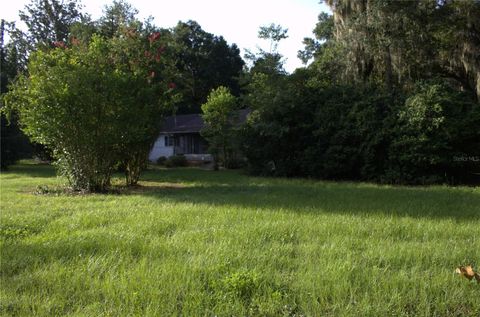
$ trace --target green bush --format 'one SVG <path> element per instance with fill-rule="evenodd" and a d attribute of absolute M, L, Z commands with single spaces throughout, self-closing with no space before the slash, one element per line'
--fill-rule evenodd
<path fill-rule="evenodd" d="M 234 158 L 230 158 L 226 163 L 225 161 L 225 168 L 230 169 L 240 169 L 246 166 L 246 162 L 244 158 L 236 157 L 232 157 Z"/>
<path fill-rule="evenodd" d="M 172 156 L 165 161 L 165 166 L 170 168 L 175 167 L 183 167 L 188 165 L 188 163 L 186 157 L 183 155 L 174 155 L 176 156 Z"/>
<path fill-rule="evenodd" d="M 147 39 L 146 33 L 139 27 L 138 31 L 129 29 L 133 36 L 118 36 L 110 39 L 94 36 L 90 43 L 77 43 L 67 47 L 63 46 L 50 50 L 38 50 L 29 55 L 28 75 L 22 75 L 11 87 L 10 91 L 4 97 L 6 107 L 1 108 L 7 113 L 18 113 L 21 129 L 35 142 L 41 144 L 51 151 L 61 174 L 67 177 L 73 189 L 84 191 L 104 191 L 109 187 L 111 176 L 119 162 L 124 166 L 127 186 L 137 183 L 141 172 L 145 168 L 150 146 L 158 135 L 159 124 L 164 114 L 172 105 L 173 91 L 168 85 L 168 59 L 147 57 L 162 47 L 157 37 Z"/>
<path fill-rule="evenodd" d="M 165 164 L 167 160 L 168 159 L 164 156 L 160 156 L 156 161 L 156 163 L 159 165 L 163 165 L 161 166 L 165 165 Z"/>

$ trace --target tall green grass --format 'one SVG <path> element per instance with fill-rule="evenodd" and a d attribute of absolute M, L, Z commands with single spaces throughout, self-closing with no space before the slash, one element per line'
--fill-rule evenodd
<path fill-rule="evenodd" d="M 25 164 L 15 166 L 1 175 L 1 212 L 0 315 L 5 316 L 290 316 L 480 316 L 480 285 L 454 274 L 456 265 L 471 264 L 480 271 L 480 189 L 469 187 L 396 187 L 357 183 L 343 183 L 249 177 L 233 171 L 214 172 L 194 169 L 152 170 L 145 174 L 139 188 L 108 194 L 74 195 L 54 190 L 65 181 L 56 177 L 51 166 Z M 39 195 L 34 193 L 39 185 L 52 189 L 50 193 Z"/>

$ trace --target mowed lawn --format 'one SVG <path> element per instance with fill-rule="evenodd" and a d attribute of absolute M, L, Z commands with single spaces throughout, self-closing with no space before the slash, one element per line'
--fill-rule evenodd
<path fill-rule="evenodd" d="M 196 169 L 156 169 L 145 172 L 139 188 L 108 194 L 74 195 L 53 191 L 47 194 L 34 194 L 38 185 L 54 188 L 64 183 L 49 165 L 20 164 L 1 174 L 1 293 L 0 312 L 2 316 L 327 316 L 480 316 L 480 285 L 454 274 L 456 266 L 470 264 L 480 271 L 480 187 L 396 187 L 357 183 L 343 183 L 249 177 L 237 171 L 214 172 Z"/>

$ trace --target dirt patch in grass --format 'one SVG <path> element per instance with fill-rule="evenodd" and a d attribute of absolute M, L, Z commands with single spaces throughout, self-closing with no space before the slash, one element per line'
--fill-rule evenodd
<path fill-rule="evenodd" d="M 56 186 L 40 185 L 33 189 L 31 188 L 25 188 L 19 191 L 20 193 L 24 193 L 36 195 L 59 196 L 67 196 L 90 195 L 124 195 L 139 194 L 164 190 L 169 190 L 182 189 L 188 187 L 187 185 L 181 183 L 161 182 L 142 182 L 134 186 L 116 185 L 111 186 L 106 192 L 93 192 L 73 190 L 73 189 L 67 186 Z"/>
<path fill-rule="evenodd" d="M 156 182 L 142 182 L 137 185 L 128 187 L 122 186 L 118 188 L 113 188 L 119 190 L 121 194 L 136 194 L 141 193 L 159 191 L 173 189 L 171 190 L 180 189 L 190 187 L 186 185 L 181 183 L 161 182 L 162 183 Z"/>

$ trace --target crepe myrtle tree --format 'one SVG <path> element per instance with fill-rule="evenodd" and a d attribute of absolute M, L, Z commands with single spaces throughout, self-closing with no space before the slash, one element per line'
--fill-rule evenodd
<path fill-rule="evenodd" d="M 22 130 L 34 141 L 44 145 L 51 150 L 61 174 L 66 176 L 74 190 L 91 191 L 105 191 L 110 184 L 111 175 L 120 161 L 125 167 L 127 184 L 131 185 L 137 182 L 141 168 L 145 163 L 149 148 L 157 135 L 162 116 L 172 104 L 173 96 L 172 84 L 169 84 L 165 48 L 161 42 L 159 32 L 147 35 L 139 31 L 139 27 L 124 28 L 120 35 L 109 40 L 95 35 L 89 43 L 82 43 L 74 39 L 68 44 L 61 42 L 55 42 L 56 48 L 48 51 L 37 51 L 31 54 L 28 75 L 20 76 L 5 96 L 3 111 L 7 113 L 15 112 L 18 116 Z"/>
<path fill-rule="evenodd" d="M 179 95 L 176 91 L 176 84 L 169 79 L 174 77 L 173 52 L 167 49 L 168 45 L 168 39 L 163 39 L 160 32 L 155 32 L 148 34 L 130 27 L 123 31 L 123 36 L 116 37 L 111 40 L 115 58 L 116 72 L 121 75 L 123 85 L 121 89 L 116 91 L 119 95 L 114 98 L 120 101 L 118 115 L 118 133 L 121 138 L 120 147 L 120 162 L 125 171 L 127 185 L 134 185 L 138 182 L 141 170 L 145 167 L 150 149 L 158 135 L 163 115 L 172 113 L 174 104 L 180 99 Z"/>

